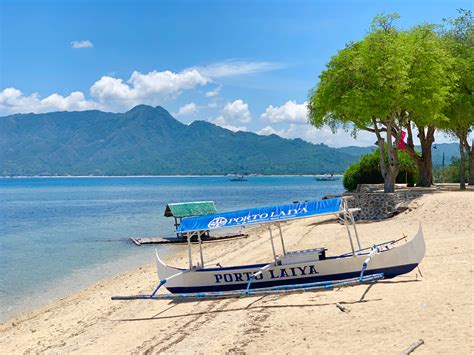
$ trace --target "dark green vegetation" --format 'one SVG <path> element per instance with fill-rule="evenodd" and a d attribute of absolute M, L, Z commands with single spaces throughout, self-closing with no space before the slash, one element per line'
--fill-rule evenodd
<path fill-rule="evenodd" d="M 358 184 L 379 184 L 384 182 L 383 176 L 381 175 L 380 168 L 380 162 L 379 158 L 380 152 L 378 148 L 369 154 L 363 155 L 359 161 L 349 166 L 349 168 L 344 172 L 343 179 L 343 185 L 348 191 L 352 191 L 356 189 Z M 406 152 L 398 152 L 398 156 L 400 163 L 400 170 L 395 182 L 399 183 L 406 183 L 409 185 L 414 185 L 417 173 L 415 164 Z M 388 159 L 387 154 L 385 159 Z"/>
<path fill-rule="evenodd" d="M 465 161 L 468 161 L 469 171 L 469 184 L 474 185 L 474 142 L 469 142 L 469 133 L 474 130 L 474 23 L 474 19 L 471 11 L 460 10 L 458 18 L 452 19 L 445 19 L 446 26 L 442 30 L 441 34 L 445 45 L 449 52 L 454 58 L 453 68 L 455 73 L 458 75 L 457 84 L 451 93 L 451 99 L 444 111 L 449 119 L 442 125 L 443 129 L 459 139 L 459 155 L 461 160 L 459 164 L 459 180 L 461 189 L 465 189 L 465 172 L 467 171 Z"/>
<path fill-rule="evenodd" d="M 308 104 L 310 122 L 316 127 L 329 126 L 334 130 L 352 127 L 355 135 L 360 130 L 372 132 L 379 148 L 382 152 L 379 164 L 386 192 L 392 192 L 401 166 L 398 156 L 398 142 L 406 132 L 406 151 L 417 166 L 417 186 L 430 186 L 433 182 L 432 168 L 433 164 L 432 149 L 436 131 L 441 130 L 455 136 L 459 141 L 459 155 L 464 159 L 463 151 L 467 152 L 470 164 L 474 173 L 474 151 L 467 135 L 474 129 L 474 29 L 472 12 L 459 9 L 459 17 L 455 19 L 446 19 L 442 25 L 422 24 L 406 29 L 396 28 L 397 14 L 376 16 L 367 35 L 361 40 L 350 43 L 330 59 L 317 84 L 310 92 Z M 460 164 L 461 188 L 463 188 L 464 164 Z M 415 150 L 416 138 L 419 142 L 420 150 Z M 474 177 L 471 173 L 470 182 L 474 184 Z"/>
<path fill-rule="evenodd" d="M 141 175 L 196 174 L 254 173 L 267 174 L 312 174 L 330 172 L 342 172 L 358 158 L 322 144 L 315 145 L 299 139 L 289 140 L 275 135 L 265 136 L 243 132 L 233 132 L 203 121 L 197 121 L 188 126 L 176 120 L 163 108 L 140 105 L 125 113 L 114 114 L 97 111 L 71 112 L 58 112 L 43 114 L 19 114 L 0 118 L 0 175 Z"/>
<path fill-rule="evenodd" d="M 446 160 L 445 166 L 435 166 L 433 170 L 433 175 L 436 182 L 445 183 L 460 183 L 460 169 L 461 159 L 458 157 L 452 157 L 450 160 Z M 469 171 L 468 160 L 464 158 L 464 167 L 465 171 Z"/>

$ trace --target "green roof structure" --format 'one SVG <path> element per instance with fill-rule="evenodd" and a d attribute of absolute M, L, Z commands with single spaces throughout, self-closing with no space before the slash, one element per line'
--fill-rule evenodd
<path fill-rule="evenodd" d="M 164 216 L 169 217 L 181 218 L 193 216 L 200 216 L 217 213 L 217 210 L 213 201 L 202 201 L 200 202 L 195 202 L 173 203 L 167 204 L 165 209 Z"/>

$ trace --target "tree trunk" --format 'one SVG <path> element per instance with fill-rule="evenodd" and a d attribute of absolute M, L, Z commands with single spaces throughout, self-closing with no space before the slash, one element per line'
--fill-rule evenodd
<path fill-rule="evenodd" d="M 461 190 L 465 190 L 466 189 L 465 178 L 465 162 L 464 145 L 462 140 L 461 139 L 459 147 L 460 151 L 460 166 L 459 170 L 460 178 L 460 188 Z"/>
<path fill-rule="evenodd" d="M 467 137 L 467 133 L 464 140 L 464 147 L 465 149 L 468 154 L 469 164 L 469 185 L 474 185 L 474 138 L 472 141 L 470 147 L 469 145 Z"/>
<path fill-rule="evenodd" d="M 421 163 L 418 167 L 418 176 L 416 186 L 429 187 L 433 184 L 432 165 L 432 152 L 431 150 L 432 144 L 429 140 L 423 142 L 421 146 L 422 148 L 422 156 Z"/>
<path fill-rule="evenodd" d="M 418 186 L 427 187 L 431 186 L 433 182 L 432 167 L 432 146 L 434 139 L 435 127 L 429 125 L 425 134 L 425 127 L 421 126 L 417 126 L 419 132 L 418 137 L 420 141 L 421 149 L 421 157 L 415 150 L 411 126 L 411 122 L 409 121 L 406 128 L 408 132 L 407 137 L 406 151 L 417 165 L 418 175 L 416 185 Z"/>
<path fill-rule="evenodd" d="M 474 186 L 474 147 L 471 147 L 471 149 L 469 153 L 469 185 Z"/>
<path fill-rule="evenodd" d="M 395 184 L 396 178 L 399 172 L 400 166 L 398 156 L 398 152 L 397 148 L 393 144 L 393 134 L 394 132 L 391 123 L 386 124 L 387 130 L 387 145 L 388 159 L 388 163 L 387 172 L 388 170 L 387 178 L 384 182 L 384 192 L 395 192 Z M 395 145 L 397 144 L 399 137 L 395 139 Z M 401 135 L 401 131 L 398 135 Z"/>
<path fill-rule="evenodd" d="M 396 175 L 393 178 L 391 171 L 387 165 L 385 158 L 385 141 L 382 137 L 375 118 L 372 119 L 374 126 L 374 130 L 376 134 L 377 138 L 377 143 L 379 147 L 379 151 L 380 157 L 379 164 L 382 176 L 384 180 L 384 193 L 390 192 L 394 192 Z M 387 140 L 389 135 L 387 130 Z"/>
<path fill-rule="evenodd" d="M 391 175 L 390 170 L 387 166 L 385 158 L 385 142 L 383 138 L 379 138 L 377 142 L 379 147 L 380 157 L 379 163 L 381 171 L 382 176 L 384 180 L 384 192 L 394 192 L 394 188 L 395 180 Z"/>

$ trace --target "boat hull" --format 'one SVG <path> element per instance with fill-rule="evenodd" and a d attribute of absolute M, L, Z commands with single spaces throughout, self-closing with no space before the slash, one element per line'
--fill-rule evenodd
<path fill-rule="evenodd" d="M 275 286 L 301 284 L 325 281 L 335 281 L 357 277 L 361 274 L 362 265 L 369 255 L 365 253 L 356 256 L 346 255 L 335 257 L 328 257 L 320 260 L 316 258 L 302 262 L 292 262 L 286 259 L 281 259 L 281 265 L 272 265 L 256 277 L 251 284 L 251 289 L 266 288 Z M 161 259 L 157 257 L 158 274 L 161 280 L 172 277 L 163 285 L 172 293 L 186 293 L 226 291 L 246 289 L 251 276 L 267 264 L 248 265 L 222 268 L 209 268 L 188 270 L 175 268 L 165 264 Z M 421 225 L 416 235 L 412 240 L 397 247 L 380 251 L 372 257 L 364 274 L 369 275 L 383 273 L 385 278 L 391 278 L 412 271 L 423 259 L 425 252 L 425 245 Z"/>

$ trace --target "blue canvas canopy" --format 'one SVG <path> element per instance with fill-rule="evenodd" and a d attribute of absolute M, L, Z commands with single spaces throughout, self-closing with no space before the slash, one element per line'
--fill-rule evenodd
<path fill-rule="evenodd" d="M 312 216 L 336 213 L 341 210 L 341 197 L 323 200 L 306 202 L 249 209 L 231 212 L 226 212 L 203 216 L 184 218 L 181 223 L 177 231 L 180 232 L 186 232 L 207 230 L 241 226 L 245 225 L 274 222 L 303 218 Z"/>

